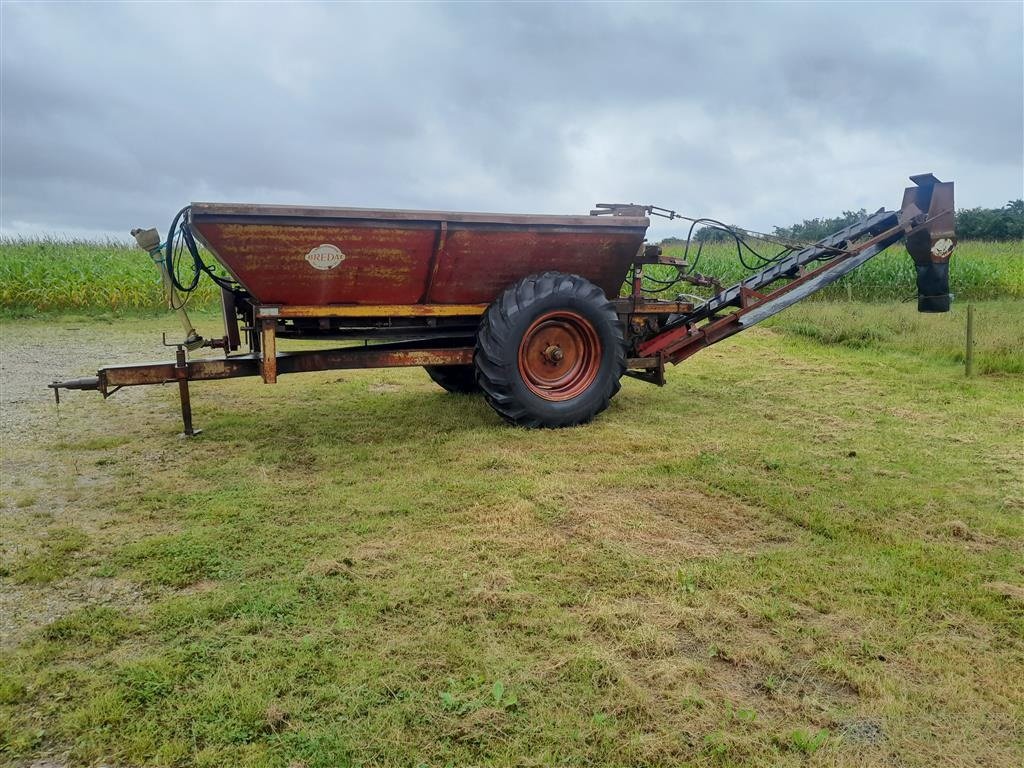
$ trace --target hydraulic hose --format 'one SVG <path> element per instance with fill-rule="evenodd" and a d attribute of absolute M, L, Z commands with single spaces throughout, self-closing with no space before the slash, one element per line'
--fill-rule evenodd
<path fill-rule="evenodd" d="M 195 290 L 203 272 L 217 285 L 228 290 L 234 290 L 235 286 L 229 281 L 222 278 L 208 265 L 203 260 L 188 223 L 189 206 L 185 206 L 173 218 L 164 248 L 164 260 L 174 286 L 177 290 L 186 295 Z M 181 283 L 178 278 L 176 264 L 180 258 L 182 246 L 187 250 L 192 260 L 192 276 L 186 284 Z"/>
<path fill-rule="evenodd" d="M 160 237 L 157 229 L 133 229 L 131 233 L 140 248 L 147 251 L 160 272 L 168 307 L 176 313 L 182 325 L 186 335 L 183 345 L 190 350 L 202 345 L 203 339 L 195 330 L 184 308 L 184 302 L 176 301 L 176 281 L 172 272 L 168 267 L 166 257 L 161 256 Z"/>

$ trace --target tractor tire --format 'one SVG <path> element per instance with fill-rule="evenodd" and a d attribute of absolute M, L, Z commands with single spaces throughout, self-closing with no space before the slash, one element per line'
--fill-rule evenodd
<path fill-rule="evenodd" d="M 476 374 L 474 365 L 432 365 L 423 367 L 433 381 L 448 392 L 456 394 L 474 394 L 480 392 L 480 388 L 476 380 Z"/>
<path fill-rule="evenodd" d="M 608 406 L 611 398 L 617 393 L 627 364 L 623 325 L 611 303 L 600 288 L 580 276 L 556 272 L 547 272 L 526 277 L 504 291 L 487 309 L 479 327 L 474 360 L 479 384 L 489 405 L 508 422 L 523 427 L 560 428 L 586 423 Z"/>

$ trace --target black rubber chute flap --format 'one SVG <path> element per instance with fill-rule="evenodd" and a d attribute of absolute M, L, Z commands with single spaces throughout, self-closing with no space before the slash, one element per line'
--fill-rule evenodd
<path fill-rule="evenodd" d="M 949 290 L 949 262 L 930 262 L 923 264 L 916 264 L 918 295 L 918 311 L 924 313 L 942 313 L 950 311 L 951 297 Z"/>
<path fill-rule="evenodd" d="M 918 292 L 918 311 L 926 313 L 941 313 L 950 311 L 951 297 L 949 287 L 949 261 L 956 244 L 953 182 L 940 182 L 933 174 L 927 173 L 910 177 L 916 186 L 905 189 L 901 220 L 907 223 L 910 229 L 906 239 L 906 247 L 915 264 Z"/>

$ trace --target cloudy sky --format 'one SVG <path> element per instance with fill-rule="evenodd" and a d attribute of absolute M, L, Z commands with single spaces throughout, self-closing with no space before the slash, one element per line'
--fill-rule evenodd
<path fill-rule="evenodd" d="M 2 179 L 0 225 L 4 234 L 123 234 L 135 226 L 165 226 L 183 203 L 202 200 L 551 213 L 586 212 L 595 201 L 654 203 L 759 229 L 849 209 L 897 206 L 907 174 L 929 171 L 956 181 L 959 206 L 1000 205 L 1022 193 L 1024 4 L 1006 3 L 716 4 L 156 4 L 2 3 Z M 651 235 L 676 234 L 677 225 L 660 225 Z"/>

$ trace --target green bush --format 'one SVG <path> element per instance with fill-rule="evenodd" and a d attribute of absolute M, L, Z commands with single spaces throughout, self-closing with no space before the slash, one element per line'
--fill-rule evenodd
<path fill-rule="evenodd" d="M 972 239 L 1004 241 L 1024 239 L 1024 200 L 1015 200 L 998 209 L 984 208 L 962 209 L 956 213 L 956 230 L 958 237 L 965 240 Z"/>

